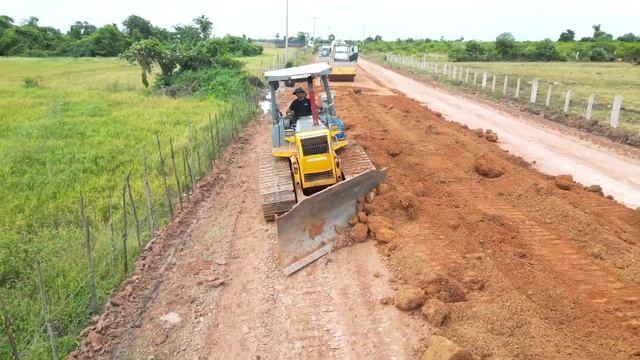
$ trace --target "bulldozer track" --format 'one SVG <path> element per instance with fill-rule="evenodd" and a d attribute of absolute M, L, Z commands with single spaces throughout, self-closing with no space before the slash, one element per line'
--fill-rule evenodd
<path fill-rule="evenodd" d="M 266 220 L 273 220 L 275 216 L 282 215 L 291 209 L 296 203 L 296 197 L 293 182 L 290 171 L 289 159 L 272 156 L 270 149 L 269 152 L 262 155 L 260 161 L 259 180 L 260 194 L 262 203 L 263 213 Z"/>
<path fill-rule="evenodd" d="M 363 148 L 356 143 L 350 140 L 347 146 L 337 151 L 337 154 L 341 161 L 341 168 L 345 177 L 345 180 L 352 178 L 368 170 L 374 170 L 376 169 Z"/>

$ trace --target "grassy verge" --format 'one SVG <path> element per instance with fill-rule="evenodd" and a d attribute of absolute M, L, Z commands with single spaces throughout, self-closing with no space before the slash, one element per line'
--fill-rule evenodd
<path fill-rule="evenodd" d="M 9 329 L 15 337 L 20 358 L 49 358 L 51 350 L 45 326 L 34 263 L 37 257 L 42 264 L 45 298 L 59 357 L 76 347 L 79 331 L 86 326 L 92 313 L 85 251 L 78 206 L 79 196 L 83 194 L 89 226 L 98 304 L 103 304 L 111 292 L 126 276 L 126 268 L 131 269 L 141 246 L 152 238 L 151 218 L 155 223 L 155 229 L 170 221 L 171 213 L 166 196 L 167 190 L 175 212 L 194 181 L 206 172 L 212 161 L 255 114 L 255 108 L 249 97 L 226 102 L 210 98 L 170 98 L 154 94 L 140 86 L 139 69 L 116 59 L 21 59 L 0 58 L 0 182 L 0 195 L 3 205 L 0 209 L 0 299 L 4 305 L 0 312 L 10 320 L 9 327 L 0 324 L 0 358 L 9 358 L 11 353 L 8 338 Z M 126 193 L 124 206 L 122 199 L 127 174 L 140 226 L 136 225 L 130 196 Z M 143 163 L 147 155 L 151 211 L 148 211 Z M 157 138 L 164 158 L 162 167 L 159 156 Z M 162 173 L 167 175 L 168 189 L 164 187 Z M 171 157 L 170 140 L 173 146 L 175 163 Z M 124 227 L 125 210 L 128 223 Z"/>

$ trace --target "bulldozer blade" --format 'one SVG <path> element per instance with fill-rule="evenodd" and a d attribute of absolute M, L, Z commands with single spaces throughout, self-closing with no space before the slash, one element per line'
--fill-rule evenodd
<path fill-rule="evenodd" d="M 386 175 L 386 169 L 382 170 L 370 170 L 321 191 L 299 202 L 287 213 L 276 219 L 278 239 L 280 251 L 280 261 L 286 275 L 290 275 L 323 256 L 332 250 L 334 237 L 337 235 L 335 225 L 346 225 L 349 219 L 356 214 L 358 199 L 364 196 L 384 180 Z"/>

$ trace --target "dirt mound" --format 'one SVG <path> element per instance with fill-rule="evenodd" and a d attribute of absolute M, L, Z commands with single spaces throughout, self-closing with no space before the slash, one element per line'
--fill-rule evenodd
<path fill-rule="evenodd" d="M 498 178 L 502 176 L 505 172 L 503 168 L 498 165 L 495 161 L 486 156 L 482 156 L 477 158 L 474 165 L 474 170 L 479 174 L 484 177 L 491 178 Z"/>
<path fill-rule="evenodd" d="M 442 336 L 432 335 L 429 340 L 427 350 L 423 353 L 422 360 L 473 360 L 473 355 L 467 350 L 454 343 L 448 339 Z"/>
<path fill-rule="evenodd" d="M 387 154 L 392 157 L 396 157 L 402 153 L 402 148 L 400 145 L 396 144 L 390 144 L 387 148 Z"/>
<path fill-rule="evenodd" d="M 397 292 L 394 298 L 394 302 L 396 307 L 401 310 L 408 311 L 416 309 L 422 306 L 425 302 L 427 298 L 423 290 L 419 288 L 411 286 L 402 286 Z"/>

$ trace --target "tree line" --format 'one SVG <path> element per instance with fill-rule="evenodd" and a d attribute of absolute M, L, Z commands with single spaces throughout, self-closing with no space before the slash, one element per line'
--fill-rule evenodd
<path fill-rule="evenodd" d="M 540 41 L 517 41 L 512 33 L 506 32 L 497 36 L 495 41 L 488 42 L 471 40 L 467 41 L 462 38 L 455 40 L 447 40 L 443 38 L 439 40 L 425 39 L 398 39 L 394 41 L 383 41 L 381 36 L 369 37 L 363 42 L 362 50 L 372 52 L 391 52 L 409 54 L 436 53 L 447 54 L 450 60 L 455 61 L 593 61 L 602 62 L 619 60 L 640 63 L 640 36 L 630 33 L 615 38 L 601 29 L 601 25 L 593 25 L 593 36 L 585 37 L 576 42 L 574 30 L 568 29 L 560 34 L 558 41 L 554 41 L 548 38 Z"/>

